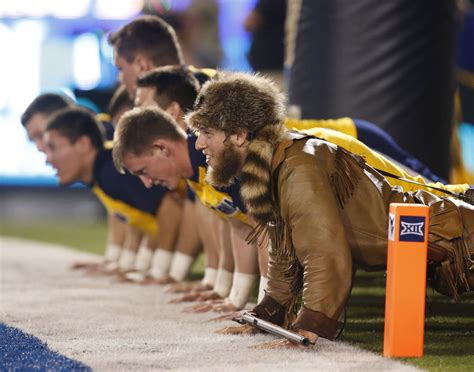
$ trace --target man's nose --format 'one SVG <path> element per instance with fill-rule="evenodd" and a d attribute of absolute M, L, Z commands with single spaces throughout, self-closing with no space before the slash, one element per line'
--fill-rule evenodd
<path fill-rule="evenodd" d="M 39 152 L 46 153 L 46 147 L 44 145 L 43 141 L 40 139 L 36 139 L 35 141 L 34 139 L 35 146 L 36 144 L 37 149 Z"/>
<path fill-rule="evenodd" d="M 196 141 L 195 146 L 196 150 L 202 150 L 206 147 L 205 140 L 204 140 L 202 135 L 200 134 L 199 134 Z"/>
<path fill-rule="evenodd" d="M 52 158 L 49 152 L 47 151 L 45 152 L 46 156 L 46 164 L 51 164 L 52 166 Z"/>
<path fill-rule="evenodd" d="M 153 182 L 149 177 L 145 176 L 139 176 L 140 179 L 146 188 L 151 188 L 153 186 Z"/>

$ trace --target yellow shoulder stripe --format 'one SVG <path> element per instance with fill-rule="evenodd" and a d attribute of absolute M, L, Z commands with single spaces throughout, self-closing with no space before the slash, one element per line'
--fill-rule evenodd
<path fill-rule="evenodd" d="M 144 212 L 125 203 L 119 200 L 114 199 L 109 196 L 96 184 L 92 189 L 92 190 L 107 210 L 107 211 L 125 219 L 128 224 L 151 236 L 157 236 L 159 230 L 156 218 L 154 215 Z"/>
<path fill-rule="evenodd" d="M 357 138 L 357 129 L 353 119 L 347 118 L 334 119 L 322 120 L 310 119 L 300 120 L 288 118 L 285 119 L 285 125 L 288 129 L 292 130 L 303 131 L 308 129 L 319 128 L 323 128 L 335 130 L 343 133 L 352 137 Z"/>
<path fill-rule="evenodd" d="M 216 189 L 205 181 L 205 177 L 206 171 L 204 167 L 199 167 L 199 182 L 187 180 L 188 184 L 202 203 L 207 207 L 212 209 L 222 217 L 227 218 L 236 218 L 246 224 L 250 224 L 245 213 L 239 210 L 230 212 L 230 208 L 226 207 L 230 204 L 232 204 L 232 200 L 230 196 Z M 225 212 L 229 210 L 229 214 Z"/>
<path fill-rule="evenodd" d="M 457 81 L 463 85 L 472 89 L 474 89 L 474 73 L 464 69 L 458 67 L 455 71 L 455 76 Z"/>
<path fill-rule="evenodd" d="M 110 122 L 111 120 L 111 116 L 109 114 L 105 113 L 99 113 L 95 115 L 96 120 L 97 120 L 101 122 Z"/>
<path fill-rule="evenodd" d="M 424 184 L 434 186 L 446 190 L 459 193 L 463 192 L 469 188 L 468 184 L 450 185 L 444 185 L 440 183 L 428 183 L 421 175 L 412 175 L 382 155 L 374 151 L 360 141 L 345 134 L 334 130 L 323 128 L 314 128 L 301 131 L 302 132 L 321 138 L 342 147 L 347 150 L 362 157 L 370 166 L 393 174 L 398 176 Z M 402 186 L 404 191 L 416 191 L 422 189 L 441 196 L 446 196 L 446 194 L 436 190 L 418 185 L 387 177 L 387 181 L 392 185 Z"/>
<path fill-rule="evenodd" d="M 107 150 L 113 149 L 113 141 L 111 140 L 107 140 L 109 141 L 105 141 L 104 144 L 104 149 Z"/>
<path fill-rule="evenodd" d="M 191 65 L 187 67 L 192 73 L 198 72 L 202 73 L 206 75 L 210 78 L 212 78 L 217 74 L 217 70 L 209 68 L 197 68 Z"/>

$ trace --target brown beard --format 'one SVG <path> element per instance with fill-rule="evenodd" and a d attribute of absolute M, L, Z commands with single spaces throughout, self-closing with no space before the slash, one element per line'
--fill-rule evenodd
<path fill-rule="evenodd" d="M 242 165 L 242 160 L 240 155 L 233 145 L 225 142 L 225 146 L 223 151 L 220 155 L 217 164 L 213 167 L 209 166 L 206 173 L 206 181 L 215 187 L 226 187 L 230 186 L 234 183 L 236 175 L 240 172 Z"/>

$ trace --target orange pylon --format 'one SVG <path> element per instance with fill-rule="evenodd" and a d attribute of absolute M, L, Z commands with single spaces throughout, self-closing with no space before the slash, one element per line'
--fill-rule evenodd
<path fill-rule="evenodd" d="M 389 231 L 387 265 L 384 335 L 384 346 L 383 355 L 389 357 L 423 357 L 424 345 L 424 334 L 426 281 L 427 251 L 429 216 L 429 207 L 425 205 L 392 203 L 390 207 L 389 222 Z"/>

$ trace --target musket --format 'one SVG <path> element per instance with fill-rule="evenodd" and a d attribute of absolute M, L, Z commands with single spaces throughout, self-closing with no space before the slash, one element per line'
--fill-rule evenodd
<path fill-rule="evenodd" d="M 300 344 L 306 346 L 313 344 L 308 338 L 301 335 L 297 333 L 283 328 L 270 322 L 260 319 L 248 312 L 244 312 L 239 316 L 232 319 L 232 320 L 242 325 L 247 324 L 251 325 L 259 329 L 274 335 L 280 337 L 284 338 L 292 342 Z"/>

